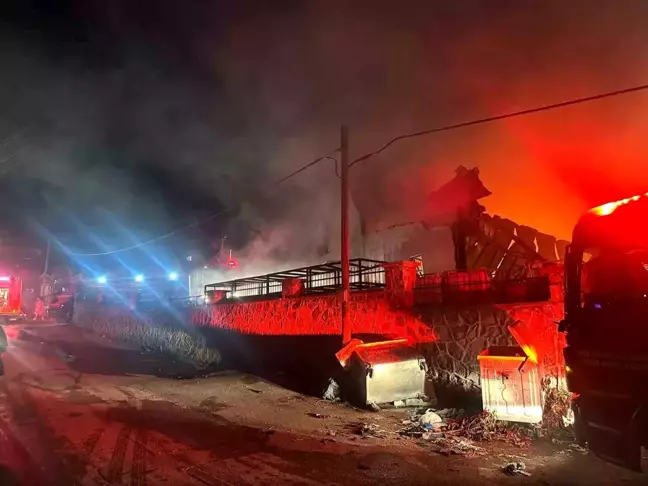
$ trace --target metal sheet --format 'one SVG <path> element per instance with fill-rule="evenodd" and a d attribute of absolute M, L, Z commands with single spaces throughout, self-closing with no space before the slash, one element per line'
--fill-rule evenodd
<path fill-rule="evenodd" d="M 400 400 L 405 400 L 409 398 L 418 398 L 424 396 L 425 370 L 419 359 L 407 361 L 377 364 L 370 368 L 366 380 L 366 402 L 379 404 L 392 402 Z"/>
<path fill-rule="evenodd" d="M 376 343 L 358 346 L 352 355 L 348 369 L 353 387 L 353 394 L 359 403 L 365 405 L 373 403 L 378 404 L 389 403 L 410 398 L 424 398 L 425 392 L 426 367 L 424 358 L 416 349 L 401 342 L 392 342 Z"/>

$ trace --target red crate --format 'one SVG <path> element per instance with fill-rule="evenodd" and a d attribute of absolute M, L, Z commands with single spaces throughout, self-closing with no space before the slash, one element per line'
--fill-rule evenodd
<path fill-rule="evenodd" d="M 433 273 L 431 274 L 425 274 L 419 277 L 415 285 L 415 301 L 419 303 L 440 303 L 442 300 L 442 285 L 443 277 L 442 273 Z"/>
<path fill-rule="evenodd" d="M 477 269 L 479 270 L 459 271 L 450 271 L 444 272 L 444 286 L 450 291 L 459 291 L 463 292 L 470 291 L 484 291 L 492 288 L 493 279 L 489 272 L 485 269 Z"/>

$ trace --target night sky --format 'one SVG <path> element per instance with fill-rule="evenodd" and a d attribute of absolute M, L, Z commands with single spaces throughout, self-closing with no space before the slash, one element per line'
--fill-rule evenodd
<path fill-rule="evenodd" d="M 648 2 L 637 0 L 503 1 L 183 1 L 125 0 L 9 1 L 2 1 L 0 103 L 0 184 L 5 228 L 48 227 L 75 250 L 90 252 L 116 248 L 166 232 L 227 206 L 230 211 L 195 230 L 179 234 L 167 242 L 182 249 L 194 236 L 209 240 L 226 233 L 234 246 L 244 247 L 274 221 L 284 222 L 281 245 L 314 235 L 319 239 L 294 251 L 307 252 L 318 244 L 337 197 L 332 166 L 323 164 L 294 180 L 272 198 L 257 197 L 271 181 L 338 147 L 339 124 L 350 125 L 352 155 L 363 155 L 394 135 L 642 84 L 648 82 Z M 403 143 L 356 169 L 352 184 L 355 201 L 364 213 L 374 212 L 389 223 L 407 221 L 408 210 L 449 177 L 456 165 L 478 166 L 492 195 L 485 203 L 488 210 L 565 238 L 579 213 L 589 206 L 648 189 L 648 147 L 644 141 L 648 94 L 636 95 Z"/>

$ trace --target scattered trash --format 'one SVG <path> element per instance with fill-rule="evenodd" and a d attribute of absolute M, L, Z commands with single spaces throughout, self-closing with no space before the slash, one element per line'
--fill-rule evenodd
<path fill-rule="evenodd" d="M 420 425 L 427 429 L 431 429 L 436 428 L 443 423 L 443 419 L 436 413 L 432 409 L 428 409 L 425 413 L 420 416 L 419 421 Z"/>
<path fill-rule="evenodd" d="M 562 417 L 563 422 L 563 426 L 566 428 L 571 427 L 574 425 L 575 421 L 575 417 L 574 412 L 571 407 L 570 407 L 565 416 Z"/>
<path fill-rule="evenodd" d="M 518 425 L 497 420 L 491 412 L 484 412 L 471 416 L 464 416 L 465 412 L 460 409 L 446 409 L 438 410 L 428 409 L 424 411 L 412 411 L 408 418 L 401 421 L 403 428 L 398 431 L 401 436 L 419 439 L 425 441 L 420 445 L 431 445 L 436 446 L 436 452 L 447 455 L 456 454 L 467 456 L 486 454 L 484 449 L 473 444 L 473 442 L 484 441 L 501 440 L 519 447 L 529 445 L 534 430 L 525 425 Z"/>
<path fill-rule="evenodd" d="M 457 419 L 465 416 L 466 414 L 465 410 L 461 409 L 451 408 L 444 408 L 446 409 L 435 410 L 435 413 L 445 420 L 452 419 Z"/>
<path fill-rule="evenodd" d="M 503 468 L 503 472 L 508 475 L 512 475 L 519 474 L 526 476 L 531 476 L 530 472 L 525 471 L 526 467 L 524 462 L 519 461 L 517 462 L 513 462 L 506 464 Z"/>
<path fill-rule="evenodd" d="M 355 430 L 355 434 L 363 437 L 364 438 L 368 437 L 385 438 L 387 435 L 386 431 L 382 430 L 378 424 L 360 423 L 362 424 L 356 424 Z"/>
<path fill-rule="evenodd" d="M 573 451 L 578 452 L 584 455 L 589 454 L 589 449 L 580 445 L 576 443 L 573 443 L 569 445 L 569 449 Z"/>
<path fill-rule="evenodd" d="M 447 426 L 447 432 L 455 435 L 460 436 L 476 441 L 485 441 L 500 440 L 519 447 L 529 446 L 533 433 L 533 429 L 526 425 L 511 423 L 497 420 L 493 414 L 487 411 L 483 411 L 477 415 L 449 420 Z"/>
<path fill-rule="evenodd" d="M 430 405 L 430 403 L 427 399 L 417 398 L 411 398 L 404 400 L 400 400 L 393 402 L 393 406 L 397 408 L 412 407 L 422 407 Z"/>
<path fill-rule="evenodd" d="M 369 402 L 367 405 L 369 410 L 376 412 L 378 412 L 382 409 L 374 402 Z"/>
<path fill-rule="evenodd" d="M 570 423 L 573 419 L 573 413 L 571 409 L 572 394 L 566 390 L 556 387 L 550 387 L 545 389 L 543 414 L 542 421 L 542 434 L 552 438 L 557 437 L 573 436 Z"/>
<path fill-rule="evenodd" d="M 340 401 L 340 388 L 338 384 L 332 377 L 329 381 L 327 388 L 323 395 L 323 399 L 331 401 Z"/>
<path fill-rule="evenodd" d="M 443 438 L 444 435 L 443 432 L 423 432 L 421 435 L 421 439 L 425 440 L 429 440 L 434 439 Z"/>
<path fill-rule="evenodd" d="M 440 433 L 445 426 L 443 419 L 435 412 L 431 409 L 428 409 L 423 412 L 417 411 L 411 412 L 409 418 L 401 422 L 404 428 L 399 431 L 399 435 L 415 438 L 419 438 L 426 440 L 442 437 L 443 433 Z"/>
<path fill-rule="evenodd" d="M 439 438 L 434 438 L 431 442 L 436 448 L 436 452 L 445 455 L 457 455 L 466 456 L 485 455 L 486 451 L 485 449 L 475 445 L 468 439 L 445 435 Z"/>
<path fill-rule="evenodd" d="M 317 413 L 308 413 L 309 416 L 315 418 L 321 419 L 325 419 L 330 417 L 330 415 L 326 415 Z"/>

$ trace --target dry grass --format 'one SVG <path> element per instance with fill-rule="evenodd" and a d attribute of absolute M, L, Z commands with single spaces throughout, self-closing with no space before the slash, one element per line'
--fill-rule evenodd
<path fill-rule="evenodd" d="M 184 361 L 188 361 L 200 368 L 216 366 L 220 363 L 221 356 L 218 350 L 208 347 L 204 337 L 197 332 L 190 329 L 184 329 L 166 324 L 157 324 L 155 318 L 141 316 L 129 311 L 120 312 L 89 312 L 74 319 L 79 324 L 102 336 L 138 346 L 147 352 L 165 354 Z"/>
<path fill-rule="evenodd" d="M 495 440 L 504 441 L 519 446 L 525 446 L 529 444 L 533 435 L 532 429 L 525 425 L 512 423 L 498 420 L 493 413 L 486 411 L 482 411 L 481 413 L 452 420 L 448 422 L 446 433 L 449 435 L 454 435 L 464 437 L 474 441 L 491 441 Z"/>
<path fill-rule="evenodd" d="M 545 389 L 545 395 L 542 426 L 543 433 L 550 438 L 562 438 L 572 435 L 571 427 L 567 424 L 565 418 L 568 417 L 571 409 L 572 397 L 571 393 L 558 387 L 550 387 Z"/>

